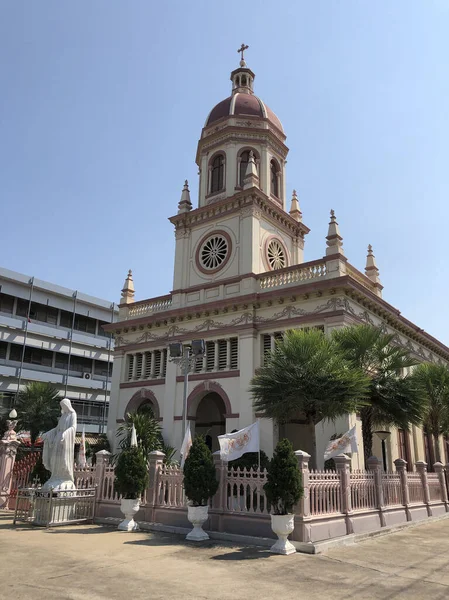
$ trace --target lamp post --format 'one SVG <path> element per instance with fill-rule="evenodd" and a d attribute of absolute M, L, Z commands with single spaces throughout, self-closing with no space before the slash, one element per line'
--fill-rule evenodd
<path fill-rule="evenodd" d="M 385 473 L 387 471 L 386 450 L 386 439 L 390 436 L 390 432 L 388 431 L 375 431 L 374 433 L 378 436 L 381 441 L 382 447 L 383 465 Z"/>
<path fill-rule="evenodd" d="M 184 377 L 183 398 L 182 427 L 182 439 L 184 439 L 186 430 L 187 414 L 188 382 L 188 376 L 194 367 L 197 359 L 205 355 L 205 341 L 201 339 L 199 340 L 194 340 L 189 344 L 183 345 L 182 342 L 169 343 L 169 360 L 180 366 Z"/>

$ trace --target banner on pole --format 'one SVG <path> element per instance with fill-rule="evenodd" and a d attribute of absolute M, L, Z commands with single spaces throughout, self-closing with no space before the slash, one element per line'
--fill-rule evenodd
<path fill-rule="evenodd" d="M 80 467 L 84 469 L 87 465 L 86 456 L 86 451 L 85 432 L 85 428 L 83 425 L 83 427 L 80 446 L 79 451 L 79 459 L 78 457 Z"/>
<path fill-rule="evenodd" d="M 220 447 L 220 459 L 227 462 L 240 458 L 244 454 L 250 452 L 260 452 L 260 444 L 259 421 L 237 432 L 218 436 L 218 439 Z"/>
<path fill-rule="evenodd" d="M 356 426 L 354 425 L 350 430 L 341 437 L 337 439 L 330 441 L 328 445 L 324 454 L 324 461 L 328 460 L 333 457 L 343 453 L 357 453 L 358 449 L 356 435 Z"/>
<path fill-rule="evenodd" d="M 184 467 L 185 461 L 189 453 L 190 449 L 192 445 L 192 440 L 190 427 L 190 423 L 188 423 L 183 442 L 181 448 L 180 452 L 181 456 L 181 469 L 185 468 Z"/>

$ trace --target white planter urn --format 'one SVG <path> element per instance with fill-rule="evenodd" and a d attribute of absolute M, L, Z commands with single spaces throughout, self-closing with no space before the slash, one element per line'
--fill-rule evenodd
<path fill-rule="evenodd" d="M 125 519 L 117 526 L 120 531 L 133 531 L 138 530 L 138 524 L 134 520 L 134 515 L 139 511 L 140 505 L 140 499 L 121 499 L 121 512 L 125 515 Z"/>
<path fill-rule="evenodd" d="M 193 527 L 192 531 L 187 534 L 186 539 L 192 541 L 201 541 L 209 539 L 208 535 L 202 528 L 208 517 L 208 506 L 194 506 L 188 505 L 188 520 L 192 523 Z"/>
<path fill-rule="evenodd" d="M 295 546 L 287 539 L 294 529 L 294 514 L 280 515 L 271 514 L 271 524 L 273 532 L 279 537 L 278 541 L 271 547 L 270 552 L 287 555 L 297 552 Z"/>

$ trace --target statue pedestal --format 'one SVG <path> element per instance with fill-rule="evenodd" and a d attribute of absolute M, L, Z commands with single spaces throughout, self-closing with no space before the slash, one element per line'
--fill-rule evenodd
<path fill-rule="evenodd" d="M 78 500 L 75 496 L 77 490 L 73 490 L 73 494 L 69 491 L 64 491 L 52 492 L 46 491 L 41 493 L 37 492 L 34 500 L 33 521 L 35 525 L 47 526 L 61 524 L 76 520 L 76 505 Z"/>

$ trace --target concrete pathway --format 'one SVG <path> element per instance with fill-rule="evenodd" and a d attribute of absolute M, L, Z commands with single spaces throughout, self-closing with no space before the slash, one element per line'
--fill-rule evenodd
<path fill-rule="evenodd" d="M 330 550 L 327 554 L 314 556 L 297 554 L 288 557 L 274 556 L 262 549 L 237 547 L 230 544 L 206 542 L 200 546 L 187 543 L 179 536 L 147 533 L 123 533 L 104 526 L 76 526 L 46 530 L 24 526 L 12 527 L 11 515 L 0 512 L 0 599 L 31 600 L 42 598 L 49 600 L 241 600 L 386 599 L 441 600 L 449 598 L 449 520 L 422 525 L 389 535 L 365 541 L 357 545 Z"/>

